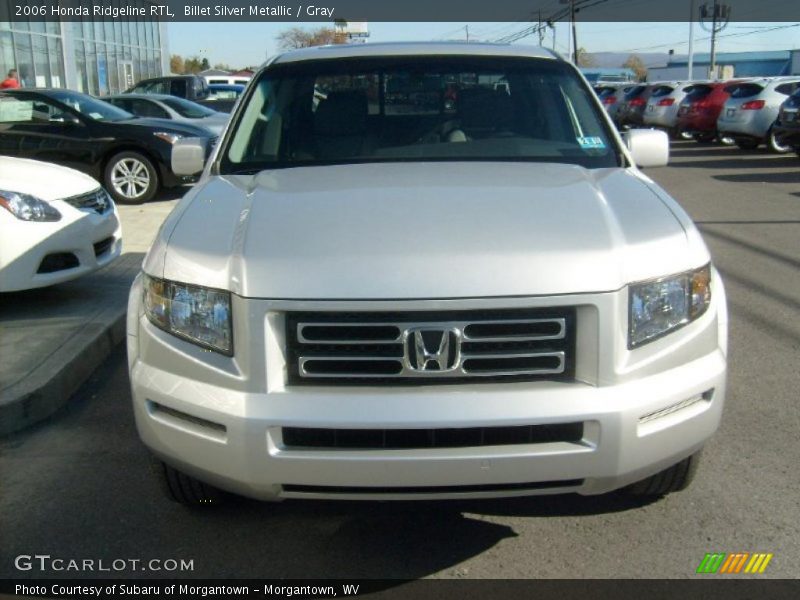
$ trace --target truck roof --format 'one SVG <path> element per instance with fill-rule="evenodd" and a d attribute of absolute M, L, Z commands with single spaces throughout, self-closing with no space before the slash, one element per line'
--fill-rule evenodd
<path fill-rule="evenodd" d="M 270 64 L 277 64 L 313 60 L 365 57 L 396 56 L 422 56 L 426 55 L 447 56 L 486 56 L 560 59 L 559 55 L 546 48 L 535 46 L 489 43 L 443 42 L 389 42 L 385 43 L 341 44 L 312 47 L 289 51 L 276 57 Z"/>

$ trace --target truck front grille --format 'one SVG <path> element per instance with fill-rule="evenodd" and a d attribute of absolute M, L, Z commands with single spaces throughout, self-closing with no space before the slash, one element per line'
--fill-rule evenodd
<path fill-rule="evenodd" d="M 553 424 L 491 427 L 424 429 L 346 429 L 286 427 L 282 429 L 283 446 L 288 449 L 372 449 L 376 450 L 474 447 L 548 443 L 553 442 L 579 442 L 583 436 L 583 422 Z"/>
<path fill-rule="evenodd" d="M 548 379 L 571 380 L 574 375 L 575 351 L 575 309 L 570 306 L 550 309 L 525 309 L 397 313 L 358 313 L 296 312 L 287 314 L 288 384 L 422 384 L 509 380 L 525 380 Z"/>

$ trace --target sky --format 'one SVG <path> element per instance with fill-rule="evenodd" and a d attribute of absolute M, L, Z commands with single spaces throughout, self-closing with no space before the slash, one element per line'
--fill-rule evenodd
<path fill-rule="evenodd" d="M 169 26 L 169 52 L 186 57 L 195 56 L 208 58 L 210 64 L 224 63 L 233 67 L 256 66 L 279 51 L 274 40 L 280 31 L 295 26 L 297 22 L 171 22 Z M 667 52 L 673 48 L 676 54 L 686 54 L 688 49 L 689 23 L 578 23 L 577 27 L 578 44 L 589 52 Z M 470 41 L 496 41 L 502 37 L 525 29 L 531 23 L 470 23 L 448 22 L 425 23 L 369 22 L 370 42 L 401 41 L 465 40 L 468 29 Z M 761 23 L 733 22 L 718 37 L 717 50 L 723 52 L 800 49 L 800 23 Z M 570 36 L 568 22 L 558 22 L 555 33 L 556 50 L 566 54 Z M 696 22 L 694 28 L 694 52 L 710 52 L 709 34 Z M 538 44 L 538 36 L 529 36 L 515 43 Z M 543 44 L 548 47 L 553 47 L 553 33 L 549 31 Z M 312 29 L 323 25 L 318 23 L 308 23 L 303 26 Z"/>

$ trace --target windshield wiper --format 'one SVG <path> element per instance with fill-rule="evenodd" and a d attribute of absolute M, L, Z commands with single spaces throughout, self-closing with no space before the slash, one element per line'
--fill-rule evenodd
<path fill-rule="evenodd" d="M 259 173 L 267 169 L 263 168 L 247 168 L 243 169 L 228 171 L 220 174 L 224 175 L 251 175 Z"/>

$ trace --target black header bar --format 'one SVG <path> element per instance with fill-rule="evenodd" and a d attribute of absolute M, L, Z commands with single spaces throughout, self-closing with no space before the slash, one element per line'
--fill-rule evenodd
<path fill-rule="evenodd" d="M 8 8 L 0 8 L 0 21 L 34 20 L 39 21 L 67 20 L 146 19 L 165 21 L 292 22 L 375 21 L 382 22 L 488 22 L 520 21 L 530 23 L 568 21 L 570 17 L 570 3 L 551 0 L 1 0 Z M 677 22 L 700 21 L 702 11 L 710 22 L 713 11 L 714 0 L 695 0 L 693 15 L 690 0 L 574 0 L 577 22 Z M 718 14 L 729 21 L 752 22 L 787 22 L 800 21 L 800 0 L 776 0 L 765 2 L 754 0 L 717 0 Z"/>

